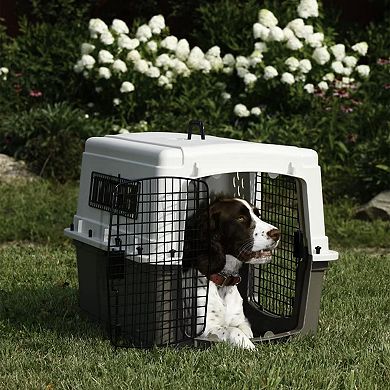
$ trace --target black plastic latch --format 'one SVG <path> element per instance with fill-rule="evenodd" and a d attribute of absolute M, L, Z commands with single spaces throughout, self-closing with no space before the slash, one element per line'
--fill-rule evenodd
<path fill-rule="evenodd" d="M 188 137 L 188 138 L 186 139 L 191 140 L 192 134 L 192 130 L 194 126 L 197 126 L 199 129 L 202 141 L 203 140 L 205 140 L 205 131 L 203 122 L 199 120 L 191 120 L 188 125 L 187 131 Z"/>
<path fill-rule="evenodd" d="M 298 259 L 302 259 L 304 256 L 304 239 L 303 234 L 301 230 L 296 230 L 294 233 L 294 250 L 293 252 L 294 258 Z"/>

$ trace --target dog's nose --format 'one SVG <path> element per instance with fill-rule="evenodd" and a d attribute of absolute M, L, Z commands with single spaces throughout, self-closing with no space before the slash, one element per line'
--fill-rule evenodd
<path fill-rule="evenodd" d="M 279 240 L 280 236 L 280 231 L 277 229 L 271 229 L 271 230 L 267 232 L 267 236 L 270 238 L 275 241 Z"/>

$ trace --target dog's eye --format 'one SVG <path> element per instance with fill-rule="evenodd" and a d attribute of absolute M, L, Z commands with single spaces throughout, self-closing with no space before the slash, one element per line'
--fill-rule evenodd
<path fill-rule="evenodd" d="M 236 218 L 237 221 L 241 223 L 245 222 L 246 220 L 247 219 L 243 216 L 238 216 L 240 217 Z"/>

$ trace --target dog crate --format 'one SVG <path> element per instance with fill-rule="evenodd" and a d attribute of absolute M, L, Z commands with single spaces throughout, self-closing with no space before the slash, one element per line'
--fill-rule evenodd
<path fill-rule="evenodd" d="M 75 242 L 78 268 L 80 307 L 91 317 L 107 327 L 112 343 L 117 346 L 148 347 L 166 345 L 196 344 L 201 342 L 206 318 L 208 283 L 206 277 L 199 277 L 197 271 L 183 272 L 183 256 L 208 256 L 210 242 L 201 238 L 199 227 L 187 223 L 194 214 L 207 212 L 211 193 L 224 194 L 245 199 L 258 207 L 262 219 L 278 227 L 281 232 L 280 245 L 273 252 L 272 262 L 264 265 L 244 265 L 241 270 L 242 281 L 238 286 L 244 302 L 244 312 L 251 324 L 255 341 L 269 340 L 296 334 L 315 333 L 318 322 L 322 281 L 328 262 L 338 259 L 338 253 L 329 249 L 324 225 L 321 176 L 316 151 L 289 146 L 254 143 L 205 135 L 202 122 L 191 121 L 188 133 L 138 133 L 94 137 L 87 140 L 83 156 L 77 212 L 69 228 L 64 233 Z M 192 136 L 192 127 L 199 126 L 201 134 Z"/>

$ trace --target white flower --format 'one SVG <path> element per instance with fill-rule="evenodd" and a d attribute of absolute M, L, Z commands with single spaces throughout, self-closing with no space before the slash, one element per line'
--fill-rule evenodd
<path fill-rule="evenodd" d="M 342 77 L 342 83 L 346 86 L 350 85 L 350 84 L 355 80 L 348 77 Z"/>
<path fill-rule="evenodd" d="M 244 76 L 249 73 L 249 70 L 245 68 L 241 67 L 237 67 L 236 69 L 238 77 L 242 78 L 246 77 Z"/>
<path fill-rule="evenodd" d="M 330 55 L 326 47 L 320 47 L 315 49 L 312 55 L 312 57 L 318 64 L 323 65 L 329 61 L 330 59 Z"/>
<path fill-rule="evenodd" d="M 204 54 L 202 50 L 199 47 L 195 46 L 191 51 L 188 58 L 187 63 L 188 66 L 193 69 L 200 70 L 202 66 L 202 62 L 204 59 Z"/>
<path fill-rule="evenodd" d="M 149 40 L 152 36 L 152 32 L 149 26 L 145 24 L 138 27 L 138 28 L 136 32 L 136 38 L 141 42 L 145 42 Z"/>
<path fill-rule="evenodd" d="M 248 58 L 243 56 L 237 56 L 236 59 L 236 68 L 248 68 L 250 66 L 250 62 Z"/>
<path fill-rule="evenodd" d="M 294 78 L 293 74 L 292 74 L 288 72 L 284 72 L 281 76 L 281 82 L 289 85 L 293 84 L 295 82 L 295 78 Z"/>
<path fill-rule="evenodd" d="M 111 71 L 106 67 L 100 67 L 98 71 L 98 78 L 100 78 L 109 79 L 111 76 Z"/>
<path fill-rule="evenodd" d="M 221 50 L 219 46 L 213 46 L 205 53 L 206 57 L 210 57 L 212 56 L 219 57 L 221 52 Z"/>
<path fill-rule="evenodd" d="M 272 12 L 266 9 L 261 9 L 258 14 L 258 21 L 263 25 L 267 27 L 273 27 L 277 25 L 278 24 L 278 20 L 277 19 Z"/>
<path fill-rule="evenodd" d="M 350 76 L 352 73 L 353 69 L 349 67 L 344 67 L 343 74 L 347 76 Z"/>
<path fill-rule="evenodd" d="M 212 68 L 211 62 L 204 58 L 200 61 L 200 68 L 199 68 L 202 72 L 206 74 L 210 72 Z"/>
<path fill-rule="evenodd" d="M 219 70 L 223 68 L 223 61 L 220 55 L 221 50 L 218 46 L 214 46 L 208 50 L 205 55 L 205 57 L 210 63 L 211 67 L 213 71 Z"/>
<path fill-rule="evenodd" d="M 299 62 L 299 68 L 302 73 L 309 73 L 312 68 L 312 66 L 310 60 L 306 59 L 304 59 Z"/>
<path fill-rule="evenodd" d="M 297 37 L 302 38 L 303 38 L 306 40 L 309 36 L 313 35 L 313 26 L 311 25 L 305 25 L 301 28 L 297 29 L 295 33 Z"/>
<path fill-rule="evenodd" d="M 250 112 L 245 105 L 241 104 L 236 104 L 234 108 L 234 114 L 239 117 L 248 117 L 250 114 Z"/>
<path fill-rule="evenodd" d="M 331 67 L 334 72 L 340 74 L 344 74 L 344 67 L 341 61 L 334 61 L 333 63 L 332 61 Z"/>
<path fill-rule="evenodd" d="M 111 29 L 117 33 L 118 34 L 127 34 L 129 33 L 129 29 L 125 22 L 119 19 L 114 19 L 112 23 Z"/>
<path fill-rule="evenodd" d="M 231 94 L 227 92 L 222 92 L 221 95 L 222 99 L 226 101 L 226 100 L 230 100 L 231 98 Z"/>
<path fill-rule="evenodd" d="M 140 59 L 134 62 L 134 69 L 139 72 L 143 74 L 147 72 L 149 68 L 147 61 L 143 60 L 144 59 Z"/>
<path fill-rule="evenodd" d="M 262 53 L 267 51 L 268 49 L 267 44 L 264 42 L 256 42 L 254 46 L 254 48 L 255 50 L 260 52 Z"/>
<path fill-rule="evenodd" d="M 365 56 L 367 54 L 368 48 L 368 44 L 365 42 L 360 42 L 352 46 L 352 50 L 358 53 L 362 56 Z"/>
<path fill-rule="evenodd" d="M 118 73 L 125 73 L 127 71 L 127 67 L 125 62 L 119 59 L 118 59 L 113 62 L 112 67 L 113 70 Z"/>
<path fill-rule="evenodd" d="M 114 98 L 113 100 L 113 104 L 116 106 L 120 105 L 121 101 L 119 98 Z"/>
<path fill-rule="evenodd" d="M 338 44 L 331 46 L 330 49 L 332 53 L 337 61 L 341 61 L 344 59 L 345 55 L 345 46 L 342 44 Z"/>
<path fill-rule="evenodd" d="M 160 34 L 161 32 L 165 27 L 165 20 L 163 16 L 164 15 L 156 15 L 152 17 L 148 23 L 148 25 L 150 28 L 153 34 Z"/>
<path fill-rule="evenodd" d="M 248 86 L 250 86 L 254 85 L 257 80 L 257 76 L 251 73 L 246 73 L 248 74 L 245 74 L 243 79 L 245 84 Z"/>
<path fill-rule="evenodd" d="M 157 42 L 152 40 L 152 41 L 147 42 L 147 44 L 146 45 L 150 52 L 154 53 L 157 52 L 158 48 Z"/>
<path fill-rule="evenodd" d="M 120 88 L 120 92 L 123 93 L 129 93 L 135 90 L 135 88 L 133 84 L 130 82 L 127 81 L 123 82 Z"/>
<path fill-rule="evenodd" d="M 286 61 L 285 59 L 285 63 L 288 67 L 291 72 L 292 72 L 296 71 L 299 67 L 300 62 L 299 61 L 299 60 L 294 57 L 289 57 Z"/>
<path fill-rule="evenodd" d="M 271 79 L 277 76 L 278 74 L 277 70 L 272 66 L 266 66 L 264 70 L 264 78 L 267 80 Z"/>
<path fill-rule="evenodd" d="M 310 94 L 314 93 L 314 85 L 310 83 L 308 84 L 307 84 L 303 87 L 306 92 Z"/>
<path fill-rule="evenodd" d="M 166 77 L 167 76 L 161 75 L 158 80 L 158 85 L 161 86 L 165 86 L 170 84 L 170 80 Z"/>
<path fill-rule="evenodd" d="M 157 67 L 162 67 L 167 68 L 171 66 L 172 60 L 168 54 L 167 53 L 163 53 L 156 58 L 156 62 L 155 63 Z"/>
<path fill-rule="evenodd" d="M 224 65 L 230 67 L 234 67 L 235 65 L 235 59 L 233 55 L 229 53 L 225 55 L 222 60 Z"/>
<path fill-rule="evenodd" d="M 286 41 L 294 37 L 295 37 L 295 35 L 293 31 L 293 30 L 288 27 L 285 27 L 283 30 L 284 37 Z"/>
<path fill-rule="evenodd" d="M 286 44 L 286 47 L 291 50 L 298 50 L 302 48 L 303 46 L 302 42 L 298 39 L 295 37 L 289 38 Z"/>
<path fill-rule="evenodd" d="M 120 134 L 126 134 L 130 133 L 128 129 L 124 128 L 122 128 L 117 132 Z"/>
<path fill-rule="evenodd" d="M 187 61 L 187 64 L 189 68 L 197 70 L 201 70 L 204 73 L 209 73 L 212 68 L 211 65 L 210 61 L 208 61 L 205 57 L 203 52 L 199 47 L 195 46 L 191 51 Z"/>
<path fill-rule="evenodd" d="M 140 43 L 138 39 L 136 38 L 132 39 L 128 36 L 124 34 L 121 34 L 118 39 L 118 46 L 121 48 L 123 48 L 128 50 L 132 50 L 138 47 Z"/>
<path fill-rule="evenodd" d="M 84 55 L 90 54 L 95 48 L 95 46 L 91 44 L 87 43 L 83 43 L 81 46 L 81 54 Z"/>
<path fill-rule="evenodd" d="M 221 57 L 208 57 L 207 59 L 209 62 L 213 71 L 218 71 L 222 69 L 223 67 L 223 62 Z"/>
<path fill-rule="evenodd" d="M 326 81 L 333 82 L 335 80 L 335 76 L 334 73 L 328 73 L 324 75 L 322 79 Z"/>
<path fill-rule="evenodd" d="M 318 4 L 316 0 L 301 0 L 300 3 L 297 8 L 297 11 L 300 17 L 305 18 L 305 19 L 311 17 L 317 17 L 319 16 L 318 9 Z"/>
<path fill-rule="evenodd" d="M 151 78 L 159 78 L 160 76 L 160 71 L 157 67 L 151 66 L 145 73 L 145 75 Z"/>
<path fill-rule="evenodd" d="M 263 56 L 261 52 L 257 50 L 254 50 L 250 57 L 249 61 L 250 63 L 250 67 L 254 67 L 258 64 L 262 62 Z"/>
<path fill-rule="evenodd" d="M 183 61 L 187 60 L 188 57 L 190 53 L 190 47 L 188 41 L 185 39 L 180 39 L 177 44 L 175 54 L 177 58 Z"/>
<path fill-rule="evenodd" d="M 100 50 L 98 54 L 98 58 L 99 62 L 104 64 L 108 63 L 112 63 L 114 62 L 114 58 L 112 54 L 109 51 L 105 50 Z"/>
<path fill-rule="evenodd" d="M 250 110 L 250 114 L 256 116 L 257 116 L 261 115 L 262 111 L 261 111 L 260 107 L 254 107 Z"/>
<path fill-rule="evenodd" d="M 114 38 L 112 34 L 108 31 L 104 32 L 103 32 L 100 37 L 101 42 L 106 45 L 110 45 L 114 42 Z"/>
<path fill-rule="evenodd" d="M 107 31 L 108 31 L 108 27 L 105 23 L 105 22 L 100 19 L 96 18 L 97 19 L 91 19 L 89 22 L 89 28 L 90 34 L 92 38 L 97 38 L 98 34 L 101 34 Z"/>
<path fill-rule="evenodd" d="M 370 70 L 369 66 L 367 65 L 358 65 L 356 68 L 356 70 L 361 77 L 367 78 L 369 76 Z"/>
<path fill-rule="evenodd" d="M 324 34 L 320 32 L 318 32 L 307 36 L 305 39 L 306 43 L 310 46 L 314 48 L 323 46 L 322 45 L 322 43 L 324 39 Z"/>
<path fill-rule="evenodd" d="M 135 62 L 141 59 L 141 57 L 140 53 L 136 50 L 131 50 L 127 55 L 127 60 L 130 61 Z"/>
<path fill-rule="evenodd" d="M 269 41 L 273 41 L 280 42 L 284 40 L 285 39 L 283 31 L 280 27 L 276 26 L 270 28 L 268 39 Z"/>
<path fill-rule="evenodd" d="M 83 72 L 84 68 L 83 64 L 82 66 L 82 61 L 80 60 L 79 59 L 73 67 L 73 70 L 77 73 L 79 73 Z"/>
<path fill-rule="evenodd" d="M 176 51 L 178 41 L 177 37 L 170 35 L 172 36 L 168 36 L 161 41 L 161 47 L 171 51 Z"/>
<path fill-rule="evenodd" d="M 345 56 L 343 60 L 343 61 L 347 67 L 352 68 L 354 68 L 356 66 L 357 62 L 358 61 L 356 57 L 352 56 Z"/>
<path fill-rule="evenodd" d="M 318 83 L 318 88 L 322 91 L 326 91 L 330 88 L 329 87 L 326 81 L 322 81 Z"/>
<path fill-rule="evenodd" d="M 291 21 L 287 24 L 287 28 L 291 29 L 295 34 L 301 32 L 305 25 L 305 24 L 303 20 L 304 19 L 298 18 Z"/>
<path fill-rule="evenodd" d="M 81 64 L 83 68 L 89 69 L 89 70 L 93 68 L 93 67 L 96 62 L 96 61 L 92 56 L 88 54 L 83 54 L 81 58 Z"/>
<path fill-rule="evenodd" d="M 2 80 L 5 81 L 7 80 L 7 76 L 9 72 L 9 69 L 5 67 L 1 67 L 0 70 L 0 75 L 2 75 Z M 75 67 L 74 69 L 76 70 Z"/>
<path fill-rule="evenodd" d="M 253 26 L 253 35 L 255 39 L 260 39 L 264 41 L 267 41 L 269 36 L 270 29 L 262 24 L 260 23 L 255 23 Z"/>

